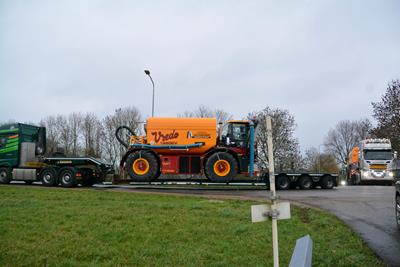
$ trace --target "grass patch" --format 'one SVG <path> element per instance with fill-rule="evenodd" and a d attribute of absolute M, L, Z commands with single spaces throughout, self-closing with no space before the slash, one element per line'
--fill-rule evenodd
<path fill-rule="evenodd" d="M 210 200 L 202 198 L 88 190 L 72 190 L 11 186 L 0 186 L 0 266 L 203 266 L 272 266 L 271 228 L 269 222 L 252 224 L 250 220 L 250 201 L 227 200 L 221 201 Z M 306 208 L 292 207 L 292 219 L 279 222 L 280 261 L 282 266 L 288 265 L 297 238 L 309 233 L 314 241 L 313 266 L 384 266 L 358 236 L 335 217 L 326 213 Z"/>

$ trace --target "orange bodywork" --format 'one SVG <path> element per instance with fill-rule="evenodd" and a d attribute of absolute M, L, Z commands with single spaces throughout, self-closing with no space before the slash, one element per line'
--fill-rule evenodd
<path fill-rule="evenodd" d="M 217 142 L 217 123 L 215 118 L 156 118 L 148 118 L 145 128 L 146 134 L 146 138 L 138 137 L 131 137 L 131 143 L 142 143 L 152 145 L 190 145 L 198 143 L 204 143 L 201 147 L 186 149 L 154 149 L 157 153 L 164 154 L 190 154 L 197 155 L 202 154 L 216 146 Z"/>
<path fill-rule="evenodd" d="M 349 155 L 349 164 L 357 164 L 359 160 L 359 147 L 354 147 L 351 151 Z"/>

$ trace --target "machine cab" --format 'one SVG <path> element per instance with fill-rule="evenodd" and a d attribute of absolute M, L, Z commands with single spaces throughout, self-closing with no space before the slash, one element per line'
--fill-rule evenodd
<path fill-rule="evenodd" d="M 237 147 L 244 148 L 248 146 L 249 138 L 249 122 L 247 121 L 228 121 L 223 127 L 220 136 L 220 143 L 222 146 L 231 147 Z"/>

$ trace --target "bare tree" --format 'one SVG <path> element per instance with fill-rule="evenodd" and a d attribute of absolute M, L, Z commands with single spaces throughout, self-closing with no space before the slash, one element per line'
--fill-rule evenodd
<path fill-rule="evenodd" d="M 377 127 L 373 129 L 372 133 L 377 137 L 382 138 L 390 138 L 394 149 L 399 151 L 400 147 L 400 80 L 394 80 L 388 84 L 385 94 L 382 97 L 380 102 L 372 102 L 373 110 L 373 115 L 378 123 Z"/>
<path fill-rule="evenodd" d="M 259 122 L 256 139 L 258 149 L 259 163 L 261 168 L 266 168 L 268 163 L 267 146 L 267 134 L 265 122 L 267 116 L 271 116 L 272 120 L 273 134 L 273 143 L 275 162 L 277 170 L 299 169 L 302 161 L 298 140 L 294 136 L 294 132 L 297 126 L 295 122 L 294 116 L 291 115 L 288 110 L 282 110 L 278 108 L 274 109 L 267 106 L 266 108 L 260 111 L 251 113 L 247 116 L 250 118 L 256 118 Z"/>
<path fill-rule="evenodd" d="M 142 119 L 140 111 L 134 107 L 127 107 L 125 108 L 120 108 L 116 109 L 114 115 L 109 115 L 104 118 L 102 122 L 103 128 L 102 148 L 103 148 L 105 158 L 111 163 L 116 166 L 119 161 L 124 153 L 126 152 L 126 148 L 121 145 L 116 139 L 115 134 L 116 129 L 120 126 L 128 126 L 134 133 L 138 135 L 142 133 Z M 130 136 L 130 133 L 123 131 L 121 136 L 128 144 Z"/>
<path fill-rule="evenodd" d="M 40 121 L 40 125 L 44 127 L 46 127 L 46 144 L 47 148 L 46 151 L 46 155 L 50 155 L 56 152 L 59 144 L 60 135 L 58 131 L 57 122 L 57 120 L 55 116 L 48 116 Z"/>
<path fill-rule="evenodd" d="M 233 118 L 233 116 L 227 112 L 221 109 L 214 109 L 214 110 L 204 105 L 200 105 L 199 107 L 192 111 L 184 111 L 183 113 L 179 114 L 178 113 L 178 117 L 187 117 L 208 118 L 216 118 L 218 124 L 219 123 L 224 123 Z"/>
<path fill-rule="evenodd" d="M 339 164 L 345 164 L 347 159 L 348 155 L 353 147 L 357 146 L 359 142 L 363 139 L 367 138 L 370 131 L 372 127 L 372 125 L 368 119 L 365 119 L 357 121 L 348 121 L 350 120 L 340 121 L 334 128 L 329 130 L 324 142 L 326 151 L 334 155 Z"/>
<path fill-rule="evenodd" d="M 312 147 L 305 152 L 304 162 L 305 168 L 308 171 L 315 172 L 319 172 L 338 173 L 339 171 L 339 167 L 333 154 L 325 153 L 321 153 L 314 147 Z"/>
<path fill-rule="evenodd" d="M 97 133 L 100 123 L 99 119 L 97 118 L 95 114 L 91 113 L 87 113 L 84 117 L 83 119 L 82 128 L 82 133 L 84 140 L 84 149 L 85 155 L 98 157 L 100 151 L 97 150 Z"/>
<path fill-rule="evenodd" d="M 71 129 L 69 126 L 66 116 L 62 115 L 57 115 L 56 118 L 56 131 L 58 132 L 59 136 L 59 144 L 63 150 L 63 151 L 65 155 L 69 155 L 70 154 L 70 150 L 72 143 L 71 133 Z"/>
<path fill-rule="evenodd" d="M 83 115 L 80 113 L 73 113 L 68 116 L 68 123 L 70 130 L 71 140 L 71 144 L 70 151 L 72 155 L 76 156 L 79 154 L 80 146 L 80 130 L 82 126 L 83 119 Z"/>

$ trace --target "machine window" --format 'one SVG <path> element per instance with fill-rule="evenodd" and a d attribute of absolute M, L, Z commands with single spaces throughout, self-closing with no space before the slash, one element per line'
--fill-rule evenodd
<path fill-rule="evenodd" d="M 241 140 L 245 141 L 247 138 L 247 129 L 246 125 L 240 124 L 236 125 L 233 125 L 233 138 L 236 140 Z"/>

